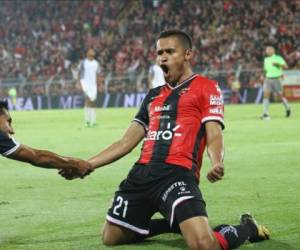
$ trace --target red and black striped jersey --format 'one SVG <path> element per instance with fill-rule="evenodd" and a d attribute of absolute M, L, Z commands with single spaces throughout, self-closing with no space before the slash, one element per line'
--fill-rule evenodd
<path fill-rule="evenodd" d="M 151 164 L 164 163 L 176 165 L 193 171 L 199 181 L 200 170 L 202 162 L 203 153 L 206 147 L 205 122 L 210 121 L 218 121 L 224 129 L 223 115 L 224 109 L 221 91 L 216 82 L 196 74 L 194 74 L 180 84 L 173 88 L 168 84 L 150 90 L 146 96 L 134 120 L 144 126 L 146 133 L 140 157 L 137 163 L 142 164 Z"/>

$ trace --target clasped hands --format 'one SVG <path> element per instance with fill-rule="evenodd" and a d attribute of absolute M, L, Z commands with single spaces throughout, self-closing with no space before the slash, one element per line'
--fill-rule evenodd
<path fill-rule="evenodd" d="M 64 178 L 68 180 L 71 180 L 76 178 L 80 178 L 82 179 L 89 174 L 94 171 L 94 169 L 90 163 L 86 161 L 79 159 L 71 159 L 67 168 L 59 169 L 59 171 L 58 173 Z"/>

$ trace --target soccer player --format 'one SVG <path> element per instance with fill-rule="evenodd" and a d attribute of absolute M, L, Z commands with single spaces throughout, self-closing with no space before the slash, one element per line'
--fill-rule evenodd
<path fill-rule="evenodd" d="M 91 165 L 87 162 L 82 160 L 58 155 L 49 151 L 43 150 L 34 149 L 28 146 L 19 143 L 14 140 L 12 136 L 14 134 L 14 130 L 12 126 L 12 119 L 8 110 L 8 103 L 5 101 L 0 101 L 0 154 L 6 157 L 11 159 L 28 163 L 32 164 L 32 165 L 44 168 L 55 168 L 61 170 L 65 172 L 71 171 L 75 176 L 79 177 L 83 177 L 88 174 L 92 171 Z"/>
<path fill-rule="evenodd" d="M 279 55 L 275 54 L 275 48 L 270 45 L 266 47 L 266 56 L 264 59 L 264 71 L 265 79 L 263 85 L 264 96 L 263 101 L 263 114 L 261 119 L 266 120 L 270 120 L 269 111 L 270 96 L 272 92 L 276 94 L 280 97 L 283 104 L 285 108 L 286 113 L 285 117 L 290 117 L 291 113 L 291 110 L 288 103 L 287 99 L 283 95 L 281 81 L 283 74 L 282 70 L 288 68 L 288 66 L 284 59 Z"/>
<path fill-rule="evenodd" d="M 267 239 L 269 234 L 266 228 L 257 224 L 251 215 L 245 213 L 242 217 L 238 226 L 220 225 L 213 230 L 209 227 L 205 203 L 198 185 L 203 154 L 206 147 L 210 158 L 212 167 L 207 176 L 209 182 L 215 182 L 221 180 L 224 174 L 223 158 L 224 154 L 222 131 L 224 127 L 223 114 L 223 99 L 217 83 L 192 72 L 189 61 L 192 57 L 192 41 L 187 33 L 177 30 L 169 30 L 161 33 L 156 43 L 157 58 L 167 83 L 164 85 L 150 90 L 146 96 L 136 116 L 122 138 L 89 160 L 93 167 L 98 168 L 116 161 L 130 152 L 144 138 L 141 154 L 126 178 L 120 185 L 108 212 L 102 234 L 102 240 L 105 245 L 117 245 L 127 243 L 133 243 L 158 234 L 168 232 L 181 232 L 190 249 L 232 249 L 237 247 L 248 239 L 254 242 Z M 155 212 L 160 212 L 165 219 L 150 220 Z M 69 179 L 73 177 L 67 173 L 61 174 Z"/>
<path fill-rule="evenodd" d="M 94 49 L 90 48 L 87 51 L 86 59 L 85 59 L 80 63 L 79 80 L 83 91 L 85 96 L 85 103 L 84 107 L 85 119 L 85 127 L 92 127 L 96 125 L 96 113 L 95 106 L 96 108 L 97 91 L 97 87 L 98 75 L 100 72 L 100 68 L 99 64 L 95 59 L 95 53 Z"/>

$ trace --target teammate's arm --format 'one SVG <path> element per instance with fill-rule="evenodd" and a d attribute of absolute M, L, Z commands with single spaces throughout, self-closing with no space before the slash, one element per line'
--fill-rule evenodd
<path fill-rule="evenodd" d="M 143 139 L 145 135 L 145 131 L 143 126 L 137 122 L 133 121 L 120 140 L 119 140 L 112 144 L 107 148 L 105 149 L 95 156 L 89 159 L 88 161 L 92 166 L 94 168 L 98 168 L 111 163 L 121 158 L 127 154 L 138 145 L 139 142 Z"/>
<path fill-rule="evenodd" d="M 215 182 L 222 179 L 224 172 L 223 157 L 224 159 L 224 145 L 221 125 L 218 122 L 214 121 L 210 121 L 205 123 L 207 146 L 208 155 L 210 159 L 212 166 L 212 168 L 207 175 L 207 179 L 211 182 Z"/>
<path fill-rule="evenodd" d="M 86 175 L 93 170 L 92 169 L 89 163 L 83 160 L 69 157 L 65 157 L 61 156 L 49 151 L 44 150 L 40 150 L 34 149 L 28 146 L 21 144 L 16 151 L 11 154 L 7 156 L 8 158 L 32 164 L 32 165 L 44 168 L 60 169 L 69 170 L 73 171 L 78 177 Z"/>

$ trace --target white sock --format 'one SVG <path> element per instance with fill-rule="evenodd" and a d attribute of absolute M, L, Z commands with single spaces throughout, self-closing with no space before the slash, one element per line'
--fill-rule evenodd
<path fill-rule="evenodd" d="M 90 111 L 91 113 L 91 124 L 93 124 L 93 126 L 96 122 L 96 109 L 94 108 L 89 109 L 92 111 Z"/>
<path fill-rule="evenodd" d="M 289 110 L 290 109 L 289 106 L 287 99 L 284 97 L 282 97 L 282 101 L 284 106 L 286 110 Z"/>
<path fill-rule="evenodd" d="M 89 119 L 89 123 L 92 124 L 92 108 L 89 107 L 88 110 L 89 108 L 88 115 Z"/>
<path fill-rule="evenodd" d="M 85 123 L 89 123 L 90 122 L 89 119 L 89 108 L 88 107 L 84 107 L 84 117 Z"/>
<path fill-rule="evenodd" d="M 268 98 L 264 98 L 263 101 L 263 114 L 269 115 L 269 99 Z"/>

